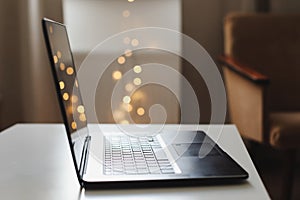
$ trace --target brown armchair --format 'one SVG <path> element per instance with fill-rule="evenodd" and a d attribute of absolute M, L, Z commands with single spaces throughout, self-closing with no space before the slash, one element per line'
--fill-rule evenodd
<path fill-rule="evenodd" d="M 232 123 L 236 124 L 242 136 L 247 139 L 272 146 L 272 147 L 284 150 L 286 153 L 287 162 L 285 178 L 285 187 L 283 192 L 284 198 L 290 198 L 292 186 L 293 168 L 294 170 L 296 155 L 296 149 L 300 147 L 300 15 L 264 14 L 246 14 L 237 13 L 226 16 L 224 23 L 224 56 L 218 58 L 222 65 L 227 93 L 229 110 Z"/>

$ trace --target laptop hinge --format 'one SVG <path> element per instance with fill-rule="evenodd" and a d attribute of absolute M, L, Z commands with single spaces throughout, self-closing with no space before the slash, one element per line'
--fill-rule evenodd
<path fill-rule="evenodd" d="M 79 171 L 81 177 L 81 179 L 86 172 L 86 169 L 88 160 L 89 150 L 91 138 L 91 136 L 86 136 L 84 143 L 83 148 L 81 159 Z"/>

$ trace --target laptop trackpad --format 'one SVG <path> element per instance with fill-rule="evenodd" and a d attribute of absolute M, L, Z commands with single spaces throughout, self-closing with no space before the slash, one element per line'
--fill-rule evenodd
<path fill-rule="evenodd" d="M 220 156 L 221 154 L 212 144 L 208 143 L 184 143 L 180 144 L 174 144 L 172 145 L 176 151 L 179 157 L 198 157 L 202 158 L 208 156 Z"/>

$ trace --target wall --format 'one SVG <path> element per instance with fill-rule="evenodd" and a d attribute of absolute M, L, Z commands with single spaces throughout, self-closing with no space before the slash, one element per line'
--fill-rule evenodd
<path fill-rule="evenodd" d="M 121 0 L 110 1 L 104 0 L 64 0 L 64 18 L 68 28 L 72 49 L 74 53 L 75 62 L 78 69 L 83 60 L 88 54 L 94 48 L 100 43 L 117 33 L 135 28 L 148 27 L 161 27 L 179 31 L 181 30 L 181 0 L 166 0 L 162 1 L 158 0 L 137 0 L 131 3 L 127 1 Z M 94 121 L 99 121 L 103 123 L 128 122 L 124 117 L 124 106 L 114 111 L 119 119 L 113 119 L 113 114 L 111 110 L 111 102 L 121 103 L 122 99 L 112 99 L 112 92 L 117 81 L 112 79 L 112 74 L 117 70 L 123 74 L 127 72 L 135 65 L 140 65 L 154 62 L 164 64 L 172 67 L 177 70 L 180 70 L 180 65 L 179 58 L 167 52 L 151 50 L 146 50 L 135 52 L 130 56 L 125 56 L 126 60 L 125 64 L 117 64 L 117 56 L 110 66 L 103 66 L 106 70 L 99 83 L 96 93 L 96 103 L 95 107 L 98 119 L 95 119 L 91 113 L 94 112 L 93 104 L 86 103 L 88 119 Z M 132 99 L 131 105 L 133 108 L 130 113 L 136 123 L 150 123 L 149 112 L 152 104 L 159 104 L 165 107 L 168 116 L 166 120 L 167 123 L 177 123 L 179 119 L 178 101 L 174 100 L 174 95 L 166 88 L 153 84 L 139 89 L 140 95 L 144 101 Z M 120 38 L 120 44 L 108 46 L 100 56 L 109 57 L 121 49 L 132 48 L 130 44 L 126 46 Z M 165 78 L 173 82 L 173 86 L 179 90 L 180 86 L 180 81 L 165 74 Z M 178 52 L 181 48 L 181 44 L 180 40 L 174 40 L 171 47 Z M 140 44 L 145 43 L 149 37 L 145 35 L 141 35 L 137 38 Z M 136 111 L 140 106 L 145 110 L 145 114 L 141 116 L 136 115 Z M 83 96 L 89 96 L 92 91 L 83 88 L 82 89 Z M 162 112 L 154 112 L 154 118 L 159 119 Z M 86 80 L 82 80 L 82 84 L 89 88 Z M 129 35 L 130 39 L 134 39 L 134 37 Z M 101 58 L 98 62 L 101 63 Z M 84 101 L 89 103 L 89 100 Z"/>
<path fill-rule="evenodd" d="M 300 11 L 300 1 L 298 0 L 271 0 L 271 9 L 269 9 L 273 12 L 290 13 L 299 13 Z"/>
<path fill-rule="evenodd" d="M 0 42 L 1 46 L 0 51 L 0 82 L 1 80 L 0 89 L 0 93 L 1 97 L 0 102 L 0 129 L 9 126 L 17 121 L 21 120 L 22 116 L 22 103 L 20 95 L 20 89 L 19 84 L 20 76 L 18 72 L 14 67 L 20 65 L 20 52 L 15 50 L 19 48 L 21 39 L 18 34 L 20 30 L 19 27 L 20 23 L 19 20 L 19 16 L 17 15 L 17 11 L 13 12 L 16 8 L 16 2 L 12 1 L 1 1 L 0 6 Z M 11 21 L 7 20 L 7 16 L 10 16 L 10 20 Z"/>
<path fill-rule="evenodd" d="M 40 18 L 45 16 L 62 22 L 62 5 L 61 0 L 46 0 L 42 1 L 36 0 L 10 0 L 10 1 L 0 1 L 0 40 L 1 44 L 0 53 L 0 91 L 1 95 L 0 112 L 0 129 L 18 122 L 56 122 L 61 120 L 51 76 L 50 67 L 48 61 L 40 27 Z M 179 13 L 182 6 L 182 19 L 176 18 L 177 24 L 170 23 L 170 28 L 181 29 L 181 20 L 183 32 L 195 39 L 206 48 L 213 58 L 222 53 L 222 20 L 226 13 L 230 11 L 253 11 L 253 0 L 183 0 L 181 6 L 176 6 L 175 10 Z M 272 12 L 300 12 L 300 0 L 272 0 Z M 186 64 L 183 68 L 183 72 L 193 84 L 196 89 L 199 99 L 205 97 L 205 87 L 199 85 L 200 77 L 194 77 L 193 69 L 189 70 Z M 166 1 L 152 0 L 146 2 L 156 2 L 157 6 L 147 10 L 148 16 L 151 19 L 153 11 L 159 10 L 158 2 L 162 2 L 167 6 L 172 6 Z M 209 100 L 202 100 L 206 106 L 202 106 L 203 116 L 202 122 L 209 121 L 209 110 L 205 110 L 209 104 Z M 145 25 L 155 25 L 154 23 L 161 21 L 154 18 Z M 177 16 L 173 13 L 169 15 L 164 15 L 167 20 Z M 80 18 L 75 23 L 84 25 L 86 21 Z M 110 21 L 115 24 L 116 19 L 105 18 L 103 21 Z M 72 41 L 72 45 L 81 45 L 81 41 Z M 81 11 L 74 10 L 74 15 L 80 16 Z M 102 8 L 101 13 L 110 12 L 111 10 Z M 88 34 L 83 41 L 87 41 L 91 38 Z M 98 41 L 88 46 L 88 49 L 92 48 Z M 79 62 L 83 60 L 78 53 Z M 119 28 L 122 29 L 122 24 L 118 24 Z M 84 9 L 88 13 L 93 11 Z M 72 34 L 78 32 L 71 30 Z M 138 18 L 134 23 L 139 23 Z M 103 35 L 101 40 L 108 35 Z M 114 1 L 103 1 L 104 2 L 116 2 Z M 94 12 L 98 11 L 95 7 Z M 189 119 L 184 120 L 188 123 Z M 86 55 L 85 51 L 82 57 Z"/>
<path fill-rule="evenodd" d="M 18 122 L 57 122 L 61 120 L 60 115 L 53 85 L 50 68 L 42 35 L 41 26 L 41 18 L 45 16 L 61 21 L 62 15 L 61 4 L 60 0 L 47 0 L 43 1 L 35 0 L 12 0 L 10 1 L 0 1 L 0 41 L 1 45 L 0 52 L 0 92 L 2 99 L 0 106 L 0 129 L 11 125 Z"/>
<path fill-rule="evenodd" d="M 24 0 L 26 1 L 21 1 L 19 15 L 20 13 L 20 27 L 21 29 L 19 37 L 21 38 L 21 42 L 19 50 L 21 53 L 21 65 L 16 66 L 21 76 L 20 80 L 20 84 L 22 99 L 22 107 L 23 117 L 22 122 L 60 122 L 62 121 L 55 90 L 49 61 L 42 32 L 41 19 L 45 17 L 58 21 L 62 21 L 62 5 L 61 0 L 46 0 L 42 1 L 36 0 Z"/>
<path fill-rule="evenodd" d="M 254 12 L 254 1 L 250 0 L 209 0 L 211 1 L 203 0 L 188 0 L 186 1 L 182 1 L 182 17 L 183 33 L 191 37 L 204 47 L 213 59 L 216 59 L 218 55 L 221 55 L 223 51 L 223 32 L 222 27 L 223 23 L 223 19 L 227 13 L 236 11 L 243 12 Z M 211 102 L 207 87 L 202 78 L 193 67 L 188 62 L 183 62 L 182 72 L 192 84 L 197 95 L 200 108 L 200 123 L 209 123 L 211 115 Z M 182 97 L 183 99 L 183 108 L 192 111 L 194 109 L 189 107 L 189 102 L 185 94 L 186 89 L 182 89 L 183 93 Z M 193 122 L 188 113 L 184 118 L 184 123 L 193 123 Z M 185 44 L 183 44 L 183 51 L 185 51 Z M 211 122 L 215 124 L 219 122 Z"/>

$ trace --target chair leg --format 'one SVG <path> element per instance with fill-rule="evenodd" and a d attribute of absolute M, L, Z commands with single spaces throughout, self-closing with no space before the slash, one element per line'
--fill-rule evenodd
<path fill-rule="evenodd" d="M 289 150 L 285 152 L 284 156 L 285 161 L 283 171 L 283 185 L 281 199 L 284 199 L 289 200 L 292 198 L 293 184 L 294 177 L 295 173 L 294 174 L 296 167 L 296 155 L 297 151 L 295 150 Z"/>

